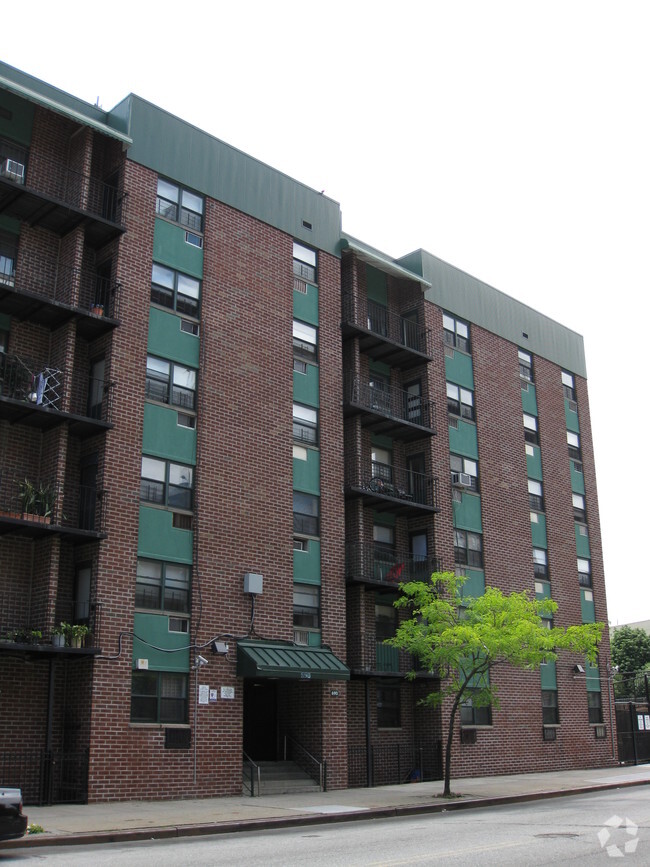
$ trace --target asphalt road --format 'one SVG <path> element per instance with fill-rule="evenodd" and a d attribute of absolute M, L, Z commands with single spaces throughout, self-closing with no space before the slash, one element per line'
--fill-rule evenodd
<path fill-rule="evenodd" d="M 274 831 L 220 835 L 165 841 L 27 850 L 15 850 L 0 858 L 0 866 L 33 864 L 44 861 L 49 865 L 108 867 L 115 865 L 134 867 L 201 867 L 210 865 L 263 865 L 269 867 L 296 865 L 339 867 L 399 867 L 403 865 L 498 865 L 504 867 L 558 864 L 595 865 L 614 864 L 650 864 L 650 787 L 635 787 L 599 793 L 418 817 L 311 826 Z"/>

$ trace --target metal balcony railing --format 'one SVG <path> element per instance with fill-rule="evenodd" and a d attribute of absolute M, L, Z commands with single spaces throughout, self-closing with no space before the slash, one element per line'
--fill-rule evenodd
<path fill-rule="evenodd" d="M 100 275 L 91 269 L 67 268 L 58 268 L 52 276 L 45 275 L 40 269 L 36 272 L 25 269 L 10 272 L 8 263 L 5 275 L 0 270 L 0 287 L 12 287 L 15 293 L 28 293 L 31 297 L 38 296 L 50 303 L 61 304 L 95 315 L 115 319 L 119 317 L 120 283 Z M 29 320 L 29 310 L 24 317 Z"/>
<path fill-rule="evenodd" d="M 409 317 L 405 317 L 391 311 L 383 305 L 369 299 L 361 298 L 355 298 L 354 293 L 343 293 L 342 302 L 342 312 L 343 322 L 358 329 L 366 331 L 386 341 L 408 350 L 430 357 L 430 331 Z"/>
<path fill-rule="evenodd" d="M 348 664 L 352 669 L 377 674 L 404 675 L 416 667 L 413 656 L 397 648 L 385 644 L 372 633 L 351 637 L 348 649 Z"/>
<path fill-rule="evenodd" d="M 372 461 L 370 467 L 367 471 L 358 467 L 352 468 L 346 465 L 346 485 L 370 496 L 391 499 L 397 499 L 406 503 L 434 508 L 438 508 L 438 480 L 432 476 L 410 470 L 406 468 Z"/>
<path fill-rule="evenodd" d="M 85 648 L 100 647 L 101 615 L 101 606 L 92 598 L 81 599 L 57 598 L 54 611 L 47 614 L 42 610 L 37 610 L 37 606 L 44 603 L 44 598 L 39 594 L 30 606 L 30 594 L 22 584 L 11 588 L 6 588 L 0 595 L 0 638 L 9 643 L 34 645 L 43 648 L 52 645 L 53 629 L 63 622 L 70 624 L 82 624 L 88 626 L 89 634 L 82 642 Z M 70 646 L 69 639 L 65 646 Z"/>
<path fill-rule="evenodd" d="M 439 560 L 434 556 L 415 556 L 408 552 L 391 551 L 374 544 L 351 543 L 346 546 L 346 574 L 349 580 L 396 587 L 399 583 L 413 581 L 428 581 L 432 573 L 440 570 Z"/>
<path fill-rule="evenodd" d="M 349 408 L 368 413 L 372 416 L 397 421 L 400 425 L 424 429 L 429 433 L 435 433 L 433 408 L 434 402 L 402 388 L 376 383 L 364 381 L 359 376 L 348 376 L 345 381 L 344 402 Z"/>
<path fill-rule="evenodd" d="M 36 363 L 31 360 L 17 355 L 0 352 L 0 396 L 7 397 L 41 407 L 60 410 L 63 382 L 63 372 L 59 369 L 44 363 Z"/>
<path fill-rule="evenodd" d="M 63 528 L 98 534 L 104 533 L 107 493 L 96 486 L 65 484 L 52 479 L 36 477 L 27 470 L 9 469 L 0 469 L 0 520 L 20 521 L 22 525 L 37 525 L 41 527 Z"/>

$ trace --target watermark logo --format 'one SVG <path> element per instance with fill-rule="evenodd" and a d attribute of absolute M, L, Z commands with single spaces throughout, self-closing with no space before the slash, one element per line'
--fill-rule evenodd
<path fill-rule="evenodd" d="M 627 817 L 624 819 L 614 814 L 604 823 L 604 827 L 598 832 L 598 839 L 602 848 L 606 849 L 608 856 L 617 858 L 622 857 L 627 854 L 633 854 L 636 850 L 639 841 L 637 836 L 638 832 L 638 826 Z M 613 838 L 613 833 L 618 831 L 616 838 L 620 843 L 624 839 L 624 835 L 628 837 L 625 842 L 622 849 L 615 843 L 611 842 Z"/>

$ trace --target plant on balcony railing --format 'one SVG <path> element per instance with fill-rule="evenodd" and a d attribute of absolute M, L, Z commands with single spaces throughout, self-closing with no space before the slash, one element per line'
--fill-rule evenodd
<path fill-rule="evenodd" d="M 22 518 L 28 520 L 38 520 L 44 523 L 50 523 L 56 501 L 56 488 L 52 483 L 34 482 L 27 478 L 23 478 L 18 484 Z"/>

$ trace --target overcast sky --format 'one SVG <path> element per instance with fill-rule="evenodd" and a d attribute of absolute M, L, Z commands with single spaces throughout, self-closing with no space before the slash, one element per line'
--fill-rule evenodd
<path fill-rule="evenodd" d="M 636 1 L 558 0 L 501 2 L 348 0 L 201 2 L 45 2 L 14 8 L 2 42 L 2 60 L 107 110 L 131 91 L 341 202 L 344 230 L 395 257 L 421 247 L 583 334 L 585 342 L 610 619 L 612 624 L 650 619 L 650 584 L 642 539 L 650 530 L 650 473 L 643 443 L 649 415 L 645 402 L 650 187 L 649 76 L 650 3 Z"/>

